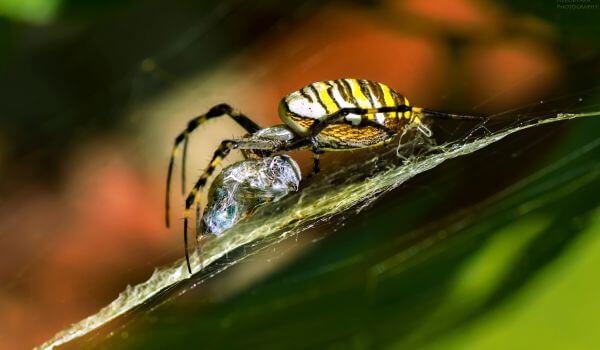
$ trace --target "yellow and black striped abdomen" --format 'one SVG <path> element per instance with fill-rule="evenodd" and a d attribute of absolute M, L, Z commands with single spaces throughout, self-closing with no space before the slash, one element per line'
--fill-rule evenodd
<path fill-rule="evenodd" d="M 359 108 L 370 109 L 384 107 L 408 106 L 408 101 L 401 95 L 384 84 L 368 80 L 350 79 L 333 80 L 316 82 L 289 94 L 283 98 L 280 104 L 280 116 L 284 122 L 301 135 L 305 135 L 312 124 L 317 120 L 322 120 L 344 108 Z M 336 149 L 363 147 L 379 143 L 390 137 L 384 130 L 371 126 L 361 125 L 361 115 L 349 114 L 345 117 L 348 123 L 331 125 L 325 128 L 318 136 L 318 140 L 324 147 Z M 409 110 L 405 112 L 382 112 L 365 115 L 369 120 L 381 125 L 392 131 L 396 131 L 410 120 L 412 114 Z"/>

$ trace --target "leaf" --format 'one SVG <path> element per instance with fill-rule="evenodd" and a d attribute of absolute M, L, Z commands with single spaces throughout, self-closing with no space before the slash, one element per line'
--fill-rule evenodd
<path fill-rule="evenodd" d="M 184 260 L 156 270 L 148 281 L 127 289 L 113 302 L 98 313 L 63 331 L 40 348 L 51 348 L 80 337 L 66 348 L 155 348 L 197 346 L 212 348 L 298 348 L 331 346 L 412 348 L 432 343 L 460 346 L 462 339 L 452 336 L 456 330 L 497 309 L 538 273 L 559 256 L 593 224 L 598 202 L 600 166 L 597 161 L 600 141 L 589 126 L 566 142 L 550 164 L 485 200 L 448 216 L 432 217 L 432 203 L 444 202 L 446 197 L 425 196 L 422 191 L 409 192 L 401 201 L 366 210 L 374 201 L 412 178 L 456 157 L 464 156 L 496 143 L 514 133 L 549 123 L 599 115 L 599 113 L 560 114 L 555 117 L 527 122 L 468 141 L 463 140 L 439 146 L 435 152 L 400 164 L 392 150 L 365 163 L 347 166 L 302 189 L 300 193 L 266 207 L 247 221 L 239 224 L 203 247 L 201 254 L 192 256 L 194 271 L 207 267 L 189 281 Z M 282 249 L 281 242 L 323 222 L 336 229 L 347 223 L 342 232 L 321 242 L 295 261 L 244 292 L 229 294 L 214 303 L 206 299 L 200 284 L 243 259 L 267 249 Z M 461 181 L 451 169 L 445 169 L 445 178 L 427 184 L 438 194 L 449 193 L 448 178 Z M 498 179 L 487 179 L 491 188 Z M 361 212 L 361 219 L 352 217 Z"/>

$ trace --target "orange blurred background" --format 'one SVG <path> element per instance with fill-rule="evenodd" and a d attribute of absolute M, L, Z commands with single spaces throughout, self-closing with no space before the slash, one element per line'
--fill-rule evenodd
<path fill-rule="evenodd" d="M 219 56 L 216 63 L 195 72 L 177 73 L 170 65 L 166 49 L 138 53 L 131 77 L 123 78 L 130 87 L 129 94 L 113 117 L 120 121 L 112 128 L 82 135 L 56 159 L 56 174 L 49 183 L 44 169 L 34 168 L 27 177 L 19 174 L 28 166 L 27 159 L 11 170 L 10 146 L 12 131 L 5 129 L 0 134 L 0 152 L 6 181 L 2 191 L 0 218 L 0 349 L 22 349 L 38 345 L 63 328 L 95 312 L 115 298 L 126 286 L 146 280 L 155 268 L 183 256 L 179 221 L 168 231 L 163 224 L 163 202 L 166 168 L 172 140 L 190 118 L 218 103 L 226 102 L 240 109 L 264 126 L 280 123 L 276 107 L 282 96 L 313 81 L 349 77 L 364 78 L 384 82 L 407 96 L 412 104 L 433 109 L 489 115 L 545 100 L 546 96 L 564 92 L 565 62 L 559 51 L 559 34 L 553 24 L 535 16 L 516 13 L 493 1 L 457 0 L 413 1 L 390 0 L 364 3 L 335 2 L 298 9 L 298 15 L 255 22 L 251 25 L 268 28 L 252 38 L 244 38 L 244 45 L 233 39 L 236 31 L 228 30 L 219 41 L 236 43 L 233 49 Z M 190 146 L 189 182 L 198 175 L 221 138 L 243 135 L 231 121 L 219 120 L 199 131 Z M 94 17 L 89 21 L 127 21 L 135 12 L 131 6 L 123 8 L 115 6 L 104 12 L 101 19 Z M 199 35 L 192 41 L 181 45 L 175 55 L 185 55 L 192 46 L 201 52 L 209 52 L 213 43 Z M 91 30 L 79 35 L 78 40 L 95 40 L 103 33 Z M 60 28 L 47 23 L 20 24 L 40 28 L 48 26 L 55 35 Z M 345 154 L 324 155 L 324 170 L 332 159 Z M 233 7 L 222 16 L 245 16 Z M 305 170 L 309 160 L 309 154 L 298 154 Z M 40 115 L 41 122 L 52 121 L 53 115 Z M 57 15 L 50 22 L 73 21 Z M 145 85 L 159 86 L 154 91 L 145 93 Z M 174 193 L 173 201 L 181 203 L 180 193 Z M 41 36 L 39 45 L 52 38 Z M 218 21 L 206 25 L 218 29 Z M 196 13 L 197 17 L 207 21 L 203 13 Z M 181 217 L 180 207 L 174 216 Z"/>

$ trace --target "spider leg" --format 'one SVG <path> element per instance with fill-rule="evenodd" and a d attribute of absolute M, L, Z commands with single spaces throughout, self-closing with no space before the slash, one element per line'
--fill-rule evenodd
<path fill-rule="evenodd" d="M 369 119 L 366 114 L 369 114 L 379 112 L 380 108 L 374 109 L 352 108 L 343 108 L 324 119 L 315 121 L 309 129 L 310 135 L 309 137 L 311 148 L 313 155 L 313 167 L 312 174 L 317 174 L 320 170 L 320 155 L 322 152 L 316 139 L 319 133 L 325 129 L 329 125 L 342 123 L 349 124 L 353 124 L 344 117 L 351 113 L 361 115 L 360 125 L 366 126 L 370 126 L 382 129 L 390 135 L 392 135 L 393 131 L 378 123 Z"/>
<path fill-rule="evenodd" d="M 363 108 L 343 108 L 321 120 L 318 120 L 311 125 L 309 129 L 310 135 L 311 137 L 315 137 L 328 126 L 332 124 L 346 124 L 358 126 L 372 126 L 383 130 L 392 135 L 394 131 L 368 118 L 367 114 L 372 114 L 382 112 L 386 113 L 393 112 L 402 112 L 406 110 L 406 106 L 397 106 L 395 107 Z M 345 118 L 349 114 L 361 115 L 361 119 L 357 125 Z"/>
<path fill-rule="evenodd" d="M 188 223 L 191 216 L 192 207 L 196 204 L 196 217 L 199 221 L 200 197 L 200 191 L 206 184 L 209 178 L 214 172 L 216 168 L 230 153 L 234 149 L 244 149 L 268 152 L 272 153 L 284 149 L 285 144 L 280 142 L 275 142 L 272 140 L 263 139 L 256 137 L 249 137 L 237 140 L 223 140 L 215 152 L 209 164 L 198 179 L 188 195 L 185 201 L 184 222 L 183 226 L 184 234 L 184 243 L 187 267 L 190 274 L 192 274 L 188 246 Z M 198 221 L 195 226 L 198 228 Z"/>
<path fill-rule="evenodd" d="M 435 111 L 422 108 L 418 107 L 412 107 L 411 109 L 413 112 L 422 114 L 425 117 L 437 118 L 442 119 L 466 120 L 472 120 L 487 121 L 488 117 L 475 116 L 465 115 L 461 115 L 449 113 Z"/>
<path fill-rule="evenodd" d="M 182 171 L 182 193 L 185 193 L 186 173 L 186 163 L 188 143 L 188 135 L 205 122 L 210 119 L 217 118 L 225 115 L 230 117 L 235 121 L 249 133 L 251 134 L 261 129 L 258 125 L 245 115 L 226 104 L 220 104 L 213 107 L 205 114 L 196 117 L 189 121 L 185 130 L 178 135 L 175 139 L 170 158 L 167 177 L 166 193 L 165 208 L 166 206 L 165 215 L 166 226 L 170 227 L 170 219 L 169 215 L 170 207 L 170 197 L 171 181 L 175 158 L 179 144 L 184 142 L 183 148 Z"/>
<path fill-rule="evenodd" d="M 312 154 L 313 152 L 313 162 L 312 175 L 315 175 L 320 172 L 320 154 L 323 153 L 320 149 L 318 143 L 316 139 L 316 137 L 311 137 L 310 139 Z"/>
<path fill-rule="evenodd" d="M 195 230 L 197 236 L 201 231 L 201 222 L 200 218 L 201 210 L 200 202 L 198 201 L 197 201 L 195 209 L 195 215 L 196 228 Z"/>
<path fill-rule="evenodd" d="M 482 117 L 452 114 L 433 111 L 421 108 L 401 105 L 395 106 L 388 106 L 373 108 L 361 108 L 357 107 L 343 108 L 321 120 L 316 120 L 309 128 L 309 135 L 305 137 L 309 139 L 313 156 L 313 174 L 320 172 L 319 155 L 321 153 L 316 137 L 328 126 L 334 124 L 349 124 L 357 126 L 369 126 L 378 128 L 384 131 L 390 136 L 394 135 L 395 131 L 390 129 L 368 117 L 368 115 L 372 115 L 376 113 L 388 113 L 392 112 L 401 113 L 409 111 L 419 114 L 424 117 L 465 120 L 473 120 L 486 121 L 487 117 Z M 425 124 L 419 124 L 418 128 L 427 138 L 432 136 L 431 130 Z M 345 117 L 350 114 L 360 115 L 361 119 L 356 124 L 356 120 L 349 120 Z"/>

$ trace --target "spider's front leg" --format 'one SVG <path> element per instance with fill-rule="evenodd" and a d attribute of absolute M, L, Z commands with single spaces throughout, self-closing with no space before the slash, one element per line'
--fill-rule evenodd
<path fill-rule="evenodd" d="M 185 176 L 186 172 L 186 163 L 189 135 L 201 125 L 211 119 L 226 116 L 230 117 L 250 134 L 254 133 L 261 128 L 248 117 L 243 114 L 239 111 L 226 104 L 220 104 L 213 107 L 206 113 L 198 116 L 190 120 L 185 130 L 180 133 L 175 139 L 170 158 L 167 177 L 165 206 L 166 206 L 165 214 L 166 226 L 169 227 L 170 223 L 169 211 L 170 207 L 170 193 L 171 181 L 176 153 L 179 146 L 183 141 L 182 170 L 182 193 L 184 193 L 186 180 Z"/>
<path fill-rule="evenodd" d="M 233 149 L 248 150 L 265 154 L 270 154 L 284 149 L 286 145 L 285 143 L 255 136 L 245 138 L 236 140 L 226 140 L 222 142 L 214 153 L 212 158 L 209 164 L 199 178 L 187 196 L 185 201 L 184 222 L 183 226 L 185 251 L 187 267 L 190 275 L 192 272 L 188 249 L 188 226 L 192 208 L 196 204 L 199 209 L 200 192 L 207 182 L 209 178 L 214 172 L 217 167 L 230 153 Z M 196 219 L 199 220 L 199 214 Z"/>

